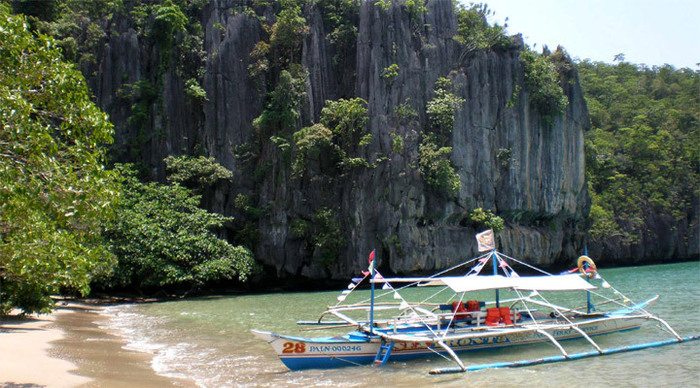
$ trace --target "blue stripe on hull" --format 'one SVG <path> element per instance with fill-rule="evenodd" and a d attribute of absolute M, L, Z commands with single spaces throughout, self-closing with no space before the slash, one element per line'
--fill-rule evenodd
<path fill-rule="evenodd" d="M 361 356 L 353 356 L 331 357 L 326 356 L 312 357 L 285 357 L 281 358 L 282 363 L 291 370 L 316 369 L 327 369 L 344 367 L 349 366 L 366 365 L 371 364 L 374 358 L 374 355 L 363 355 Z"/>

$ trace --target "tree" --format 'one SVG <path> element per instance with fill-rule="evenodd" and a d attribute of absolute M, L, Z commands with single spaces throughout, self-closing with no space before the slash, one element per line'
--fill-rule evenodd
<path fill-rule="evenodd" d="M 113 259 L 101 236 L 103 221 L 109 218 L 118 192 L 114 173 L 104 169 L 105 145 L 112 143 L 112 127 L 105 114 L 92 103 L 83 75 L 63 59 L 52 38 L 41 35 L 35 36 L 29 32 L 25 17 L 12 15 L 5 5 L 0 4 L 0 127 L 0 265 L 4 270 L 0 300 L 0 313 L 7 313 L 10 308 L 19 307 L 25 312 L 43 312 L 52 309 L 50 294 L 65 290 L 87 294 L 92 276 L 110 269 Z"/>
<path fill-rule="evenodd" d="M 135 289 L 140 291 L 170 289 L 196 290 L 208 284 L 231 279 L 245 281 L 255 268 L 252 254 L 248 249 L 232 245 L 215 235 L 214 231 L 221 228 L 230 218 L 198 208 L 201 198 L 177 183 L 168 185 L 140 182 L 130 166 L 118 166 L 123 176 L 123 198 L 117 209 L 115 218 L 105 232 L 112 250 L 118 259 L 118 263 L 112 276 L 99 282 L 106 287 Z"/>

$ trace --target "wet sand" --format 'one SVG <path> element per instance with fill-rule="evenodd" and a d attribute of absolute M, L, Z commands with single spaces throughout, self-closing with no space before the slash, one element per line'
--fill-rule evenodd
<path fill-rule="evenodd" d="M 101 323 L 109 318 L 100 314 L 100 306 L 71 303 L 56 309 L 52 314 L 0 321 L 0 387 L 36 387 L 40 386 L 53 387 L 188 387 L 196 386 L 189 380 L 172 379 L 158 375 L 151 369 L 151 354 L 123 349 L 125 342 L 118 336 L 100 328 Z"/>

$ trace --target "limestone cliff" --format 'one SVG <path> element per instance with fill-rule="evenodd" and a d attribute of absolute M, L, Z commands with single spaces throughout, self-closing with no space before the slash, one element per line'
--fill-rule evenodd
<path fill-rule="evenodd" d="M 359 96 L 367 101 L 372 142 L 360 152 L 376 166 L 354 169 L 339 177 L 316 175 L 293 178 L 288 160 L 273 143 L 256 141 L 252 122 L 265 108 L 266 95 L 277 74 L 250 75 L 251 52 L 266 33 L 260 15 L 274 16 L 274 7 L 242 13 L 240 1 L 213 0 L 201 9 L 199 20 L 204 30 L 202 83 L 207 100 L 194 100 L 185 91 L 187 79 L 178 68 L 179 57 L 171 54 L 161 68 L 163 50 L 141 37 L 125 18 L 114 17 L 105 28 L 109 31 L 95 69 L 85 69 L 99 104 L 108 112 L 116 127 L 116 150 L 122 160 L 141 160 L 157 179 L 163 176 L 162 160 L 166 155 L 203 152 L 235 172 L 235 179 L 206 192 L 204 200 L 208 207 L 254 225 L 256 258 L 279 276 L 330 277 L 341 278 L 363 269 L 367 252 L 377 247 L 380 268 L 387 272 L 404 273 L 426 272 L 450 265 L 476 253 L 475 226 L 466 219 L 470 210 L 479 207 L 492 210 L 508 221 L 498 240 L 503 252 L 542 265 L 563 265 L 582 251 L 589 202 L 584 175 L 583 134 L 588 125 L 588 115 L 575 70 L 562 73 L 561 83 L 569 102 L 565 112 L 548 124 L 530 104 L 530 92 L 524 85 L 524 69 L 520 58 L 523 42 L 518 36 L 508 48 L 469 50 L 455 41 L 457 21 L 452 0 L 430 0 L 425 11 L 416 15 L 396 0 L 387 8 L 363 1 L 353 21 L 357 29 L 356 41 L 343 53 L 328 40 L 329 31 L 321 7 L 306 4 L 302 11 L 309 28 L 304 37 L 300 61 L 308 73 L 305 96 L 298 128 L 317 121 L 326 100 Z M 451 159 L 462 182 L 456 196 L 443 195 L 428 187 L 416 167 L 421 130 L 426 124 L 425 108 L 439 76 L 450 78 L 456 94 L 466 101 L 458 108 L 449 145 L 453 147 Z M 330 208 L 344 238 L 333 261 L 319 261 L 319 248 L 291 231 L 295 220 L 313 220 L 316 211 Z M 153 80 L 159 70 L 161 99 L 139 98 L 150 113 L 145 122 L 134 123 L 132 106 L 122 100 L 124 87 L 142 80 Z M 407 123 L 394 117 L 397 105 L 406 104 L 419 113 L 417 119 Z M 235 199 L 242 192 L 262 212 L 253 218 L 240 208 Z M 394 63 L 401 70 L 390 80 L 382 71 Z M 404 139 L 402 150 L 392 148 L 392 135 Z M 232 225 L 231 237 L 242 225 Z"/>

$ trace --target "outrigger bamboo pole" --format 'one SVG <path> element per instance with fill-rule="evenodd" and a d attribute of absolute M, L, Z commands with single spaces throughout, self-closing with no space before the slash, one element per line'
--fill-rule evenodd
<path fill-rule="evenodd" d="M 605 349 L 600 352 L 594 351 L 571 354 L 567 357 L 563 356 L 555 356 L 529 360 L 524 360 L 512 362 L 501 362 L 497 363 L 473 365 L 467 366 L 465 370 L 456 367 L 431 370 L 429 374 L 443 374 L 468 372 L 486 369 L 523 367 L 544 364 L 575 360 L 593 357 L 640 350 L 659 347 L 698 340 L 700 336 L 688 336 L 680 340 L 674 339 L 633 345 L 615 348 Z"/>

